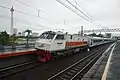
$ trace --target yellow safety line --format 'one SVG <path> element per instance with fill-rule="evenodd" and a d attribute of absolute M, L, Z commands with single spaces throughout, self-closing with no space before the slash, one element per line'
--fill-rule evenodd
<path fill-rule="evenodd" d="M 116 44 L 115 44 L 111 51 L 110 55 L 107 61 L 106 68 L 105 66 L 104 72 L 102 76 L 101 80 L 106 80 L 107 75 L 110 62 L 114 48 L 115 48 Z"/>

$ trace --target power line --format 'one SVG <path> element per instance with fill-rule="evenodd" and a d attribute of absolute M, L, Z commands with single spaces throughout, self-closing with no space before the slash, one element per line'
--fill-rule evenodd
<path fill-rule="evenodd" d="M 24 14 L 32 16 L 37 18 L 46 19 L 42 17 L 39 17 L 36 15 L 25 12 L 15 9 L 14 10 L 14 11 Z M 0 5 L 1 8 L 9 9 L 10 11 L 11 8 L 4 6 Z"/>
<path fill-rule="evenodd" d="M 14 0 L 14 1 L 19 3 L 28 7 L 30 7 L 38 11 L 40 11 L 47 14 L 46 12 L 42 10 L 30 5 L 31 4 L 27 4 L 18 0 Z"/>
<path fill-rule="evenodd" d="M 87 16 L 84 12 L 79 9 L 73 4 L 68 0 L 66 0 L 66 1 L 79 11 L 85 16 L 89 19 L 92 20 L 89 16 Z"/>
<path fill-rule="evenodd" d="M 25 12 L 15 9 L 14 10 L 14 11 L 20 13 L 34 17 L 40 19 L 38 18 L 45 20 L 50 21 L 50 22 L 54 20 L 43 18 L 44 17 L 39 17 L 36 15 Z M 11 8 L 4 6 L 0 5 L 1 8 L 10 10 Z"/>
<path fill-rule="evenodd" d="M 91 18 L 92 20 L 92 16 L 79 5 L 81 4 L 77 4 L 80 8 L 84 10 Z M 104 28 L 103 27 L 101 24 L 93 22 L 95 25 L 96 23 L 97 28 L 98 27 Z M 73 1 L 77 2 L 75 0 Z"/>
<path fill-rule="evenodd" d="M 63 5 L 63 6 L 67 8 L 78 15 L 79 16 L 83 19 L 89 22 L 91 22 L 91 21 L 85 18 L 79 14 L 69 6 L 64 3 L 64 2 L 60 0 L 55 0 L 58 2 Z"/>
<path fill-rule="evenodd" d="M 88 14 L 91 18 L 92 20 L 92 16 L 85 10 L 79 5 L 81 4 L 77 4 L 79 7 L 87 13 L 87 16 Z M 102 24 L 98 24 L 93 22 L 95 24 L 97 25 L 95 26 L 102 27 L 104 27 L 100 25 Z M 73 1 L 77 2 L 75 0 Z"/>
<path fill-rule="evenodd" d="M 86 11 L 84 12 L 88 14 L 87 15 L 91 17 L 92 19 L 92 17 L 84 8 L 79 5 L 81 4 L 78 4 L 78 2 L 74 0 L 80 8 L 84 11 Z"/>
<path fill-rule="evenodd" d="M 66 0 L 68 3 L 71 4 L 73 7 L 82 13 L 84 16 L 87 17 L 87 19 L 80 15 L 81 15 L 71 8 L 70 6 L 66 5 L 63 1 L 60 0 L 55 0 L 73 12 L 76 13 L 79 16 L 85 20 L 91 23 L 97 24 L 96 26 L 98 26 L 98 27 L 103 27 L 103 26 L 97 23 L 92 22 L 92 16 L 91 15 L 87 13 L 88 15 L 87 15 L 82 11 L 79 9 L 73 4 L 69 0 Z M 79 7 L 82 7 L 79 5 Z M 89 16 L 88 16 L 89 15 Z M 90 17 L 89 17 L 90 16 Z"/>
<path fill-rule="evenodd" d="M 69 0 L 66 0 L 68 3 L 70 3 L 72 6 L 75 7 L 76 9 L 79 10 L 81 13 L 83 13 L 83 15 L 84 15 L 89 18 L 89 19 L 92 20 L 92 16 L 86 12 L 89 16 L 87 16 L 84 12 L 77 8 L 75 5 L 73 5 Z M 97 25 L 98 27 L 104 27 L 102 25 L 97 23 Z M 78 4 L 78 5 L 80 8 L 83 8 Z M 89 16 L 91 16 L 89 17 Z M 96 23 L 95 24 L 96 24 Z"/>
<path fill-rule="evenodd" d="M 37 18 L 46 19 L 42 17 L 38 17 L 38 16 L 33 14 L 29 14 L 29 13 L 18 10 L 14 10 L 17 12 L 21 13 L 32 16 Z"/>
<path fill-rule="evenodd" d="M 0 5 L 1 8 L 10 9 L 11 9 L 11 8 L 4 6 Z"/>
<path fill-rule="evenodd" d="M 21 19 L 15 18 L 14 17 L 14 21 L 17 22 L 24 23 L 28 25 L 30 25 L 39 26 L 44 29 L 44 28 L 48 29 L 52 29 L 51 28 L 40 24 L 30 24 L 32 23 Z M 1 15 L 0 13 L 0 17 L 4 17 L 10 19 L 12 17 L 5 15 Z"/>

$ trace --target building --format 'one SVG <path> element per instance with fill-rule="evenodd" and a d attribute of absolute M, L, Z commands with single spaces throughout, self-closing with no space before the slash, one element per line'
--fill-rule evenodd
<path fill-rule="evenodd" d="M 112 38 L 111 33 L 106 33 L 106 37 L 109 38 L 111 38 L 111 36 Z"/>
<path fill-rule="evenodd" d="M 18 38 L 15 43 L 18 44 L 27 44 L 27 39 L 25 38 Z M 28 40 L 28 44 L 32 44 L 35 45 L 37 38 L 35 39 L 30 39 Z"/>
<path fill-rule="evenodd" d="M 24 30 L 21 34 L 21 36 L 25 36 L 25 33 Z"/>
<path fill-rule="evenodd" d="M 13 28 L 13 34 L 17 35 L 17 28 Z"/>
<path fill-rule="evenodd" d="M 32 34 L 33 37 L 38 37 L 40 35 L 38 33 L 34 32 Z"/>
<path fill-rule="evenodd" d="M 16 36 L 25 36 L 25 32 L 18 32 L 18 35 Z"/>

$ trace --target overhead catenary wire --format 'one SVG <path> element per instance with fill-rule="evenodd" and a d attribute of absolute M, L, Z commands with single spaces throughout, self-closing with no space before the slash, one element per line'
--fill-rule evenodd
<path fill-rule="evenodd" d="M 84 16 L 91 20 L 93 20 L 88 16 L 84 13 L 84 12 L 79 9 L 73 4 L 68 0 L 65 0 L 70 4 L 76 9 L 81 12 Z"/>
<path fill-rule="evenodd" d="M 18 10 L 14 10 L 14 11 L 25 14 L 38 18 L 45 19 L 45 18 L 39 16 L 39 17 L 36 15 L 25 12 Z"/>
<path fill-rule="evenodd" d="M 4 6 L 0 5 L 1 8 L 7 9 L 11 9 L 11 8 Z"/>
<path fill-rule="evenodd" d="M 76 0 L 73 1 L 77 3 L 77 7 L 78 5 L 84 12 L 85 10 L 85 13 L 89 16 L 90 16 L 91 19 L 93 17 L 82 7 L 80 5 Z"/>
<path fill-rule="evenodd" d="M 31 14 L 29 13 L 18 10 L 14 9 L 15 11 L 21 13 L 25 14 L 36 17 L 43 19 L 45 18 L 39 17 L 36 15 Z M 82 16 L 74 11 L 73 9 L 66 5 L 65 7 L 66 7 L 71 10 L 71 11 L 75 13 L 79 16 L 83 18 L 85 20 L 89 21 L 89 22 L 91 21 L 87 19 Z M 11 8 L 5 6 L 1 6 L 4 8 L 11 9 Z M 63 5 L 64 5 L 64 4 L 63 3 Z"/>
<path fill-rule="evenodd" d="M 64 2 L 60 0 L 55 0 L 58 2 L 63 5 L 63 6 L 67 8 L 78 15 L 79 16 L 83 19 L 89 22 L 91 22 L 91 20 L 87 19 L 79 14 L 73 9 L 69 6 L 64 3 Z"/>
<path fill-rule="evenodd" d="M 89 13 L 80 6 L 80 4 L 77 4 L 81 9 L 85 11 L 85 14 L 86 12 L 88 16 L 89 15 L 92 21 L 91 23 L 95 24 L 98 28 L 99 27 L 103 28 L 103 26 L 101 24 L 93 22 L 92 17 Z M 73 0 L 76 2 L 78 1 Z"/>
<path fill-rule="evenodd" d="M 74 8 L 73 10 L 70 6 L 65 5 L 65 2 L 64 4 L 61 0 L 61 2 L 58 0 L 59 2 L 60 3 L 70 10 L 75 13 L 79 16 L 81 17 L 85 20 L 90 22 L 92 21 L 85 18 L 75 11 L 74 12 Z M 36 15 L 25 12 L 15 9 L 14 8 L 15 11 L 23 14 L 29 15 L 33 17 L 44 19 L 45 18 L 39 17 Z M 11 9 L 11 8 L 4 6 L 0 5 L 1 8 L 10 9 Z M 103 26 L 97 25 L 101 27 Z"/>
<path fill-rule="evenodd" d="M 84 12 L 79 9 L 68 0 L 65 0 L 70 3 L 74 7 L 82 13 L 92 21 L 92 16 L 86 12 L 89 16 L 86 15 Z M 95 23 L 93 22 L 94 24 L 97 24 L 96 26 L 98 26 L 98 27 L 103 27 L 101 24 Z M 79 4 L 77 4 L 81 8 L 83 9 Z M 90 17 L 89 17 L 90 16 Z"/>
<path fill-rule="evenodd" d="M 49 29 L 47 28 L 52 29 L 50 27 L 40 24 L 32 24 L 32 23 L 18 18 L 14 18 L 14 20 L 18 22 L 28 24 L 26 25 L 31 25 L 38 26 L 44 29 L 44 28 Z M 9 16 L 0 14 L 1 19 L 2 18 L 6 18 L 10 19 L 12 17 Z"/>
<path fill-rule="evenodd" d="M 84 31 L 85 33 L 90 32 L 119 32 L 120 30 L 120 28 L 113 28 L 109 29 L 97 29 L 93 30 L 95 29 L 91 30 L 86 30 Z M 47 28 L 52 29 L 50 27 L 40 24 L 35 24 L 35 25 L 30 23 L 30 22 L 20 19 L 16 18 L 15 19 L 14 17 L 15 21 L 22 23 L 26 23 L 25 24 L 34 26 L 34 28 L 37 28 L 35 26 L 39 26 L 39 28 L 41 28 L 46 29 L 44 28 L 49 29 Z M 6 18 L 10 19 L 10 16 L 0 14 L 1 19 L 2 18 Z M 66 26 L 71 26 L 69 25 L 68 25 Z M 55 27 L 54 29 L 56 29 Z"/>
<path fill-rule="evenodd" d="M 45 19 L 45 18 L 39 16 L 39 17 L 36 15 L 25 12 L 15 9 L 14 10 L 14 11 L 24 14 L 34 17 L 38 18 Z M 0 5 L 1 8 L 9 9 L 10 11 L 11 8 L 4 6 Z"/>
<path fill-rule="evenodd" d="M 49 14 L 44 11 L 35 7 L 31 5 L 18 0 L 14 0 L 14 1 L 19 3 L 28 7 L 30 7 L 38 11 L 40 11 L 46 14 Z"/>
<path fill-rule="evenodd" d="M 23 14 L 34 17 L 38 19 L 41 19 L 46 21 L 50 21 L 50 22 L 54 20 L 43 18 L 44 17 L 39 17 L 36 15 L 25 12 L 22 11 L 17 9 L 14 9 L 14 11 L 19 13 Z M 1 8 L 10 10 L 12 8 L 10 8 L 6 6 L 0 5 Z M 56 23 L 58 23 L 57 21 Z M 47 26 L 47 28 L 48 28 L 48 27 Z"/>

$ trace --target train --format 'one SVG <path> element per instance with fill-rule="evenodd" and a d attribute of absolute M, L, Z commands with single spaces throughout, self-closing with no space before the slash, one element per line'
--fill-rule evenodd
<path fill-rule="evenodd" d="M 42 33 L 39 38 L 36 42 L 35 44 L 35 48 L 37 52 L 36 52 L 38 56 L 38 60 L 42 62 L 46 62 L 53 59 L 56 59 L 62 56 L 67 56 L 71 54 L 77 53 L 78 52 L 82 49 L 84 48 L 85 49 L 89 51 L 89 48 L 95 46 L 107 43 L 114 41 L 113 40 L 109 38 L 93 37 L 88 36 L 84 36 L 77 34 L 70 34 L 66 33 L 68 32 L 64 33 L 60 31 L 56 32 L 52 31 L 46 31 Z"/>

